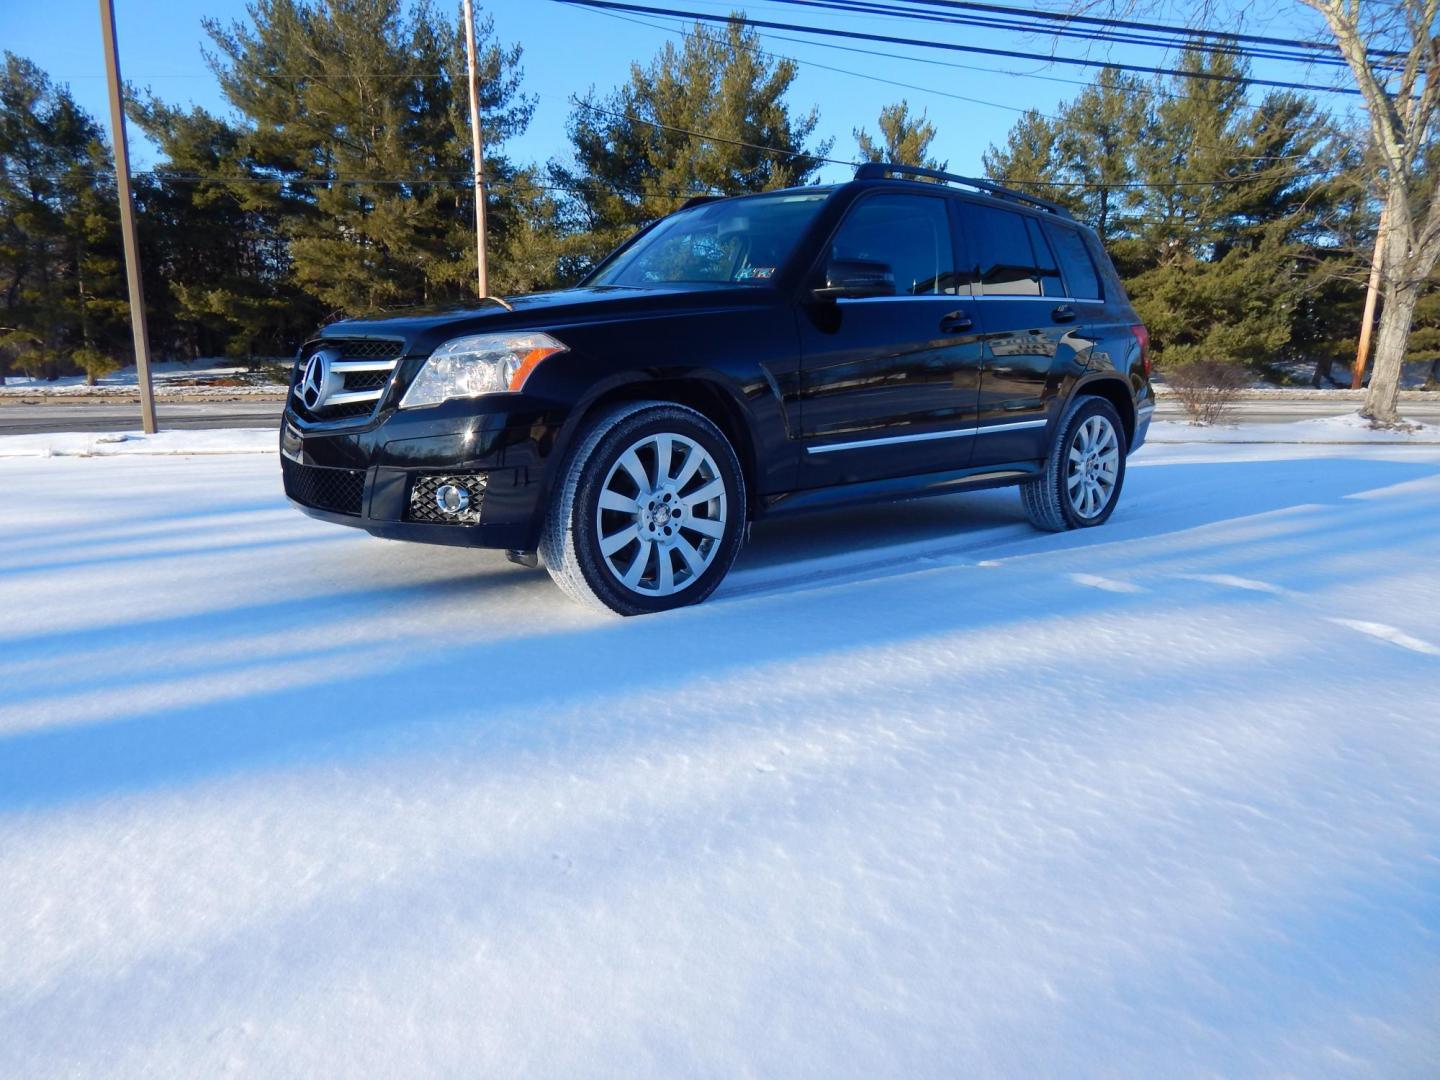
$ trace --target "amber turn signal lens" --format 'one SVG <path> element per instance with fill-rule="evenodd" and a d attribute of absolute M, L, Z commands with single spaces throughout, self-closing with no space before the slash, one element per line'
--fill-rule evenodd
<path fill-rule="evenodd" d="M 560 348 L 550 347 L 536 347 L 525 354 L 520 363 L 511 376 L 508 387 L 510 391 L 519 391 L 535 367 L 548 357 L 564 350 Z"/>

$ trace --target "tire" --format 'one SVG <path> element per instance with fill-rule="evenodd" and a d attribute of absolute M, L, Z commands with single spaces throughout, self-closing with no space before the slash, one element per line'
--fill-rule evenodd
<path fill-rule="evenodd" d="M 628 616 L 663 611 L 701 602 L 715 590 L 734 562 L 745 532 L 747 502 L 744 475 L 734 449 L 717 426 L 697 411 L 674 403 L 645 401 L 620 404 L 598 415 L 581 434 L 553 492 L 539 551 L 553 579 L 567 595 L 587 606 Z M 669 457 L 662 476 L 661 455 Z"/>
<path fill-rule="evenodd" d="M 1042 474 L 1019 485 L 1026 516 L 1037 529 L 1054 532 L 1098 526 L 1108 520 L 1119 500 L 1125 477 L 1127 445 L 1124 428 L 1116 409 L 1107 399 L 1083 395 L 1073 401 L 1062 416 Z"/>

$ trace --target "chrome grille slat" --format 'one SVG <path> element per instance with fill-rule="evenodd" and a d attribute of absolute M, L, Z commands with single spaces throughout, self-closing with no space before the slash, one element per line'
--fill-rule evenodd
<path fill-rule="evenodd" d="M 325 407 L 357 402 L 378 400 L 382 395 L 383 389 L 370 390 L 332 394 L 325 402 Z"/>
<path fill-rule="evenodd" d="M 371 416 L 388 389 L 403 356 L 404 341 L 386 339 L 336 338 L 317 341 L 303 354 L 302 361 L 297 367 L 297 382 L 303 372 L 305 359 L 323 349 L 338 352 L 340 357 L 329 364 L 330 392 L 318 408 L 307 408 L 296 393 L 295 404 L 302 417 L 317 422 L 360 419 Z"/>
<path fill-rule="evenodd" d="M 361 372 L 390 372 L 398 365 L 398 359 L 386 361 L 340 361 L 333 364 L 331 370 L 342 373 Z"/>

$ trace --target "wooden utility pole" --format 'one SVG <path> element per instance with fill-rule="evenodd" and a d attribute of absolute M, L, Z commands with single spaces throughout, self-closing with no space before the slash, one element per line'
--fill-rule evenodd
<path fill-rule="evenodd" d="M 1382 267 L 1388 207 L 1384 207 L 1380 215 L 1363 313 L 1356 359 L 1354 363 L 1352 375 L 1352 389 L 1362 388 L 1367 364 Z"/>
<path fill-rule="evenodd" d="M 483 298 L 489 295 L 486 255 L 486 235 L 482 135 L 480 122 L 479 95 L 472 0 L 463 0 L 463 12 L 468 64 L 469 105 L 474 171 L 474 187 L 477 257 L 477 283 L 478 295 Z"/>
<path fill-rule="evenodd" d="M 138 383 L 141 400 L 143 431 L 153 435 L 157 430 L 154 396 L 151 380 L 149 347 L 132 191 L 113 5 L 113 0 L 99 0 L 99 4 L 109 95 L 120 218 L 128 287 L 128 295 Z"/>

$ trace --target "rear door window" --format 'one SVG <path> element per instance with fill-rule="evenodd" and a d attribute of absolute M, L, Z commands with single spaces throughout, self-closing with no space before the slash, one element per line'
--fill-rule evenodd
<path fill-rule="evenodd" d="M 950 227 L 944 200 L 939 197 L 896 194 L 880 194 L 863 198 L 851 211 L 836 234 L 831 249 L 832 259 L 875 261 L 889 265 L 893 273 L 897 295 L 930 295 L 953 294 L 957 291 Z"/>
<path fill-rule="evenodd" d="M 972 203 L 964 203 L 962 215 L 976 261 L 976 293 L 983 295 L 1034 296 L 1042 295 L 1041 277 L 1027 231 L 1024 216 L 1012 212 Z"/>
<path fill-rule="evenodd" d="M 1044 230 L 1057 254 L 1071 296 L 1077 299 L 1103 299 L 1098 275 L 1083 237 L 1074 229 L 1045 222 Z"/>
<path fill-rule="evenodd" d="M 1055 256 L 1041 231 L 1040 226 L 1036 219 L 1026 216 L 1025 221 L 1027 231 L 1035 257 L 1035 265 L 1040 277 L 1042 291 L 1044 296 L 1066 296 Z"/>

